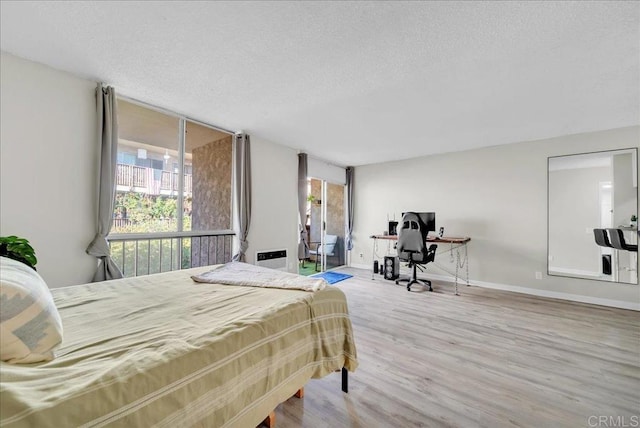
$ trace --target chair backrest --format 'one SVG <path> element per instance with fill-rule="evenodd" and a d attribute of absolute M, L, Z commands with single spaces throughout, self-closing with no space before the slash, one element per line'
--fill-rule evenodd
<path fill-rule="evenodd" d="M 599 246 L 608 247 L 613 247 L 607 235 L 607 231 L 604 229 L 593 229 L 595 241 Z"/>
<path fill-rule="evenodd" d="M 623 231 L 620 229 L 612 228 L 607 229 L 612 247 L 618 249 L 618 250 L 637 251 L 637 246 L 627 244 L 625 240 Z"/>
<path fill-rule="evenodd" d="M 403 217 L 398 229 L 398 243 L 397 247 L 399 259 L 406 261 L 415 261 L 422 262 L 426 253 L 426 243 L 427 231 L 425 226 L 416 213 L 412 212 L 406 212 Z"/>
<path fill-rule="evenodd" d="M 325 235 L 325 241 L 324 246 L 319 246 L 321 247 L 317 250 L 319 254 L 325 254 L 331 256 L 333 256 L 338 237 L 337 235 Z"/>

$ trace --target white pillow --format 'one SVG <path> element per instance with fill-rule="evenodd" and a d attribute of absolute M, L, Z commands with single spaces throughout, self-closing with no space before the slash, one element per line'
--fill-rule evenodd
<path fill-rule="evenodd" d="M 32 363 L 52 360 L 54 356 L 53 350 L 62 342 L 62 324 L 61 319 L 50 292 L 45 282 L 37 272 L 21 262 L 0 256 L 0 360 L 12 363 Z"/>

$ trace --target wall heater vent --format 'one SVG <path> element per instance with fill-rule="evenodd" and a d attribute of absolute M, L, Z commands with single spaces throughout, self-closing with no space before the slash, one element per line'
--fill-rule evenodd
<path fill-rule="evenodd" d="M 256 265 L 259 266 L 278 270 L 287 271 L 287 249 L 282 249 L 278 250 L 274 250 L 256 251 Z"/>

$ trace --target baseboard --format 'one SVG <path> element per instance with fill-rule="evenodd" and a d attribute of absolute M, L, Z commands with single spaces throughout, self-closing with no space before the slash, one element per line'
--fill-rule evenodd
<path fill-rule="evenodd" d="M 600 273 L 596 271 L 590 271 L 575 269 L 569 269 L 552 266 L 549 266 L 548 269 L 549 272 L 554 272 L 570 276 L 579 277 L 600 278 Z"/>
<path fill-rule="evenodd" d="M 372 272 L 373 266 L 374 265 L 369 266 L 371 265 L 363 264 L 352 263 L 348 266 L 350 267 L 367 270 L 371 270 Z"/>
<path fill-rule="evenodd" d="M 558 299 L 570 301 L 631 310 L 640 311 L 640 302 L 630 302 L 572 294 L 512 285 L 472 280 L 470 285 L 531 295 Z M 455 278 L 447 275 L 441 275 L 428 273 L 427 278 L 447 282 L 455 282 Z M 356 268 L 363 269 L 371 271 L 373 267 L 363 264 L 352 264 L 351 267 Z M 465 287 L 467 283 L 461 278 L 459 278 L 458 287 Z M 400 270 L 405 273 L 403 269 Z M 463 288 L 460 290 L 464 292 Z"/>
<path fill-rule="evenodd" d="M 511 285 L 493 283 L 481 281 L 472 281 L 472 285 L 487 288 L 497 289 L 507 291 L 538 296 L 577 302 L 617 308 L 640 311 L 640 303 L 623 301 L 579 295 L 568 293 L 558 292 Z"/>

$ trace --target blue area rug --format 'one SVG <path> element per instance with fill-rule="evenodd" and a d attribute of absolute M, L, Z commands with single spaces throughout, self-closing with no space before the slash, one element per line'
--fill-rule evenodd
<path fill-rule="evenodd" d="M 354 275 L 351 275 L 328 271 L 330 272 L 324 272 L 313 275 L 311 275 L 311 277 L 318 278 L 323 278 L 330 284 L 334 284 L 341 281 L 352 277 Z"/>

